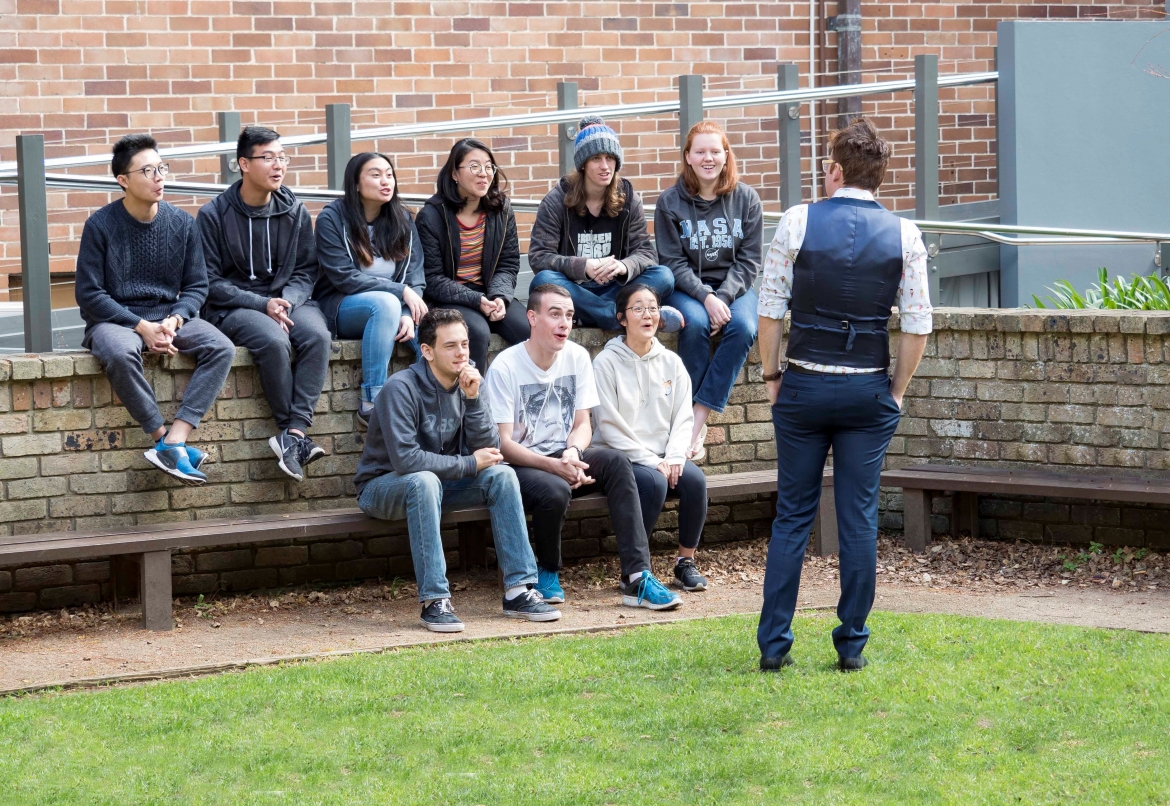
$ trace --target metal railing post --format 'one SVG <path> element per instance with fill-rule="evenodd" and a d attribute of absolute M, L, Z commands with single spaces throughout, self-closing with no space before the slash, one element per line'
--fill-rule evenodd
<path fill-rule="evenodd" d="M 800 102 L 778 104 L 779 171 L 780 175 L 780 199 L 782 211 L 802 203 L 802 184 L 800 130 Z M 799 89 L 799 68 L 795 63 L 777 65 L 777 89 L 781 91 Z"/>
<path fill-rule="evenodd" d="M 679 98 L 680 102 L 679 117 L 680 137 L 679 144 L 680 152 L 684 148 L 687 135 L 691 127 L 703 119 L 703 75 L 681 75 L 679 79 Z"/>
<path fill-rule="evenodd" d="M 345 167 L 351 155 L 351 117 L 349 104 L 328 104 L 325 108 L 326 119 L 327 151 L 327 185 L 329 189 L 342 190 Z"/>
<path fill-rule="evenodd" d="M 563 123 L 558 126 L 558 154 L 560 175 L 564 176 L 574 171 L 574 143 L 577 132 L 577 127 L 575 123 Z M 558 82 L 557 87 L 557 110 L 564 110 L 577 109 L 579 105 L 577 82 Z"/>
<path fill-rule="evenodd" d="M 239 137 L 241 130 L 241 121 L 239 111 L 218 112 L 219 142 L 231 142 Z M 232 185 L 241 176 L 235 154 L 220 154 L 220 183 Z"/>
<path fill-rule="evenodd" d="M 939 116 L 938 93 L 938 56 L 933 54 L 915 56 L 915 78 L 914 101 L 915 125 L 915 217 L 920 220 L 938 220 L 939 210 Z M 924 239 L 929 254 L 928 265 L 929 291 L 932 304 L 940 304 L 940 286 L 938 260 L 940 237 L 936 234 L 929 234 Z"/>
<path fill-rule="evenodd" d="M 53 348 L 49 245 L 47 227 L 47 195 L 44 162 L 44 139 L 42 135 L 17 135 L 16 140 L 19 223 L 25 351 L 30 353 L 51 352 Z"/>

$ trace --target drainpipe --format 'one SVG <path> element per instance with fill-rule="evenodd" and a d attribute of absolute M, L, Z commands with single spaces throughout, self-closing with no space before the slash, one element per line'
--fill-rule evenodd
<path fill-rule="evenodd" d="M 839 12 L 835 20 L 835 28 L 837 35 L 838 61 L 838 84 L 861 83 L 861 66 L 862 62 L 861 45 L 861 0 L 839 0 L 838 8 Z M 862 99 L 856 96 L 840 99 L 838 107 L 838 126 L 842 128 L 862 114 Z"/>
<path fill-rule="evenodd" d="M 815 203 L 819 198 L 817 131 L 817 105 L 815 100 L 810 100 L 809 104 L 810 114 L 810 146 L 811 168 L 811 201 Z M 810 89 L 816 88 L 817 80 L 816 41 L 816 21 L 818 14 L 818 0 L 809 0 L 809 71 Z"/>

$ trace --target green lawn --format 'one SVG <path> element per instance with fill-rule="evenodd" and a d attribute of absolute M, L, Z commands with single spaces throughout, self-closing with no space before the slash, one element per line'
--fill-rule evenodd
<path fill-rule="evenodd" d="M 1170 637 L 954 617 L 875 614 L 867 671 L 846 676 L 832 670 L 831 617 L 804 616 L 797 621 L 796 668 L 765 676 L 756 671 L 755 618 L 739 617 L 637 629 L 612 635 L 555 637 L 432 647 L 201 679 L 98 691 L 0 700 L 0 803 L 342 803 L 547 805 L 717 803 L 1170 803 Z"/>

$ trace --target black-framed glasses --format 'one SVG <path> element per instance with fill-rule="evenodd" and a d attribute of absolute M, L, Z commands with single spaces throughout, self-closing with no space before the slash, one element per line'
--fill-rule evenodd
<path fill-rule="evenodd" d="M 475 175 L 480 175 L 493 176 L 497 171 L 497 167 L 493 164 L 482 165 L 477 162 L 473 162 L 459 167 L 467 170 Z"/>
<path fill-rule="evenodd" d="M 262 154 L 244 158 L 244 159 L 257 160 L 261 160 L 265 165 L 269 165 L 275 162 L 284 167 L 287 167 L 290 163 L 290 158 L 286 155 L 280 155 Z"/>
<path fill-rule="evenodd" d="M 660 311 L 660 307 L 645 307 L 640 305 L 636 305 L 626 309 L 626 311 L 633 314 L 638 317 L 648 314 L 652 316 L 659 315 Z"/>
<path fill-rule="evenodd" d="M 155 166 L 148 165 L 141 168 L 128 171 L 122 174 L 128 176 L 135 173 L 140 174 L 145 178 L 166 177 L 169 173 L 169 166 L 166 162 Z"/>

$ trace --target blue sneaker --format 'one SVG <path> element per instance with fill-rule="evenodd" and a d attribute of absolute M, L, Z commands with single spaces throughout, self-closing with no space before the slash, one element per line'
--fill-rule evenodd
<path fill-rule="evenodd" d="M 549 571 L 538 565 L 538 580 L 535 586 L 536 591 L 540 593 L 545 602 L 552 604 L 565 603 L 565 592 L 559 582 L 559 572 Z"/>
<path fill-rule="evenodd" d="M 681 598 L 675 593 L 669 590 L 648 571 L 644 571 L 640 578 L 630 583 L 621 583 L 622 605 L 632 607 L 640 607 L 652 610 L 665 610 L 677 608 L 682 604 Z"/>
<path fill-rule="evenodd" d="M 185 446 L 189 461 L 194 469 L 199 470 L 208 455 L 199 449 L 192 446 Z"/>
<path fill-rule="evenodd" d="M 186 445 L 182 444 L 169 445 L 160 439 L 154 447 L 144 453 L 145 458 L 157 468 L 189 485 L 201 485 L 207 481 L 206 475 L 192 466 Z"/>
<path fill-rule="evenodd" d="M 675 308 L 670 306 L 660 306 L 660 323 L 659 328 L 661 332 L 668 333 L 676 332 L 682 329 L 686 323 L 682 312 Z"/>

